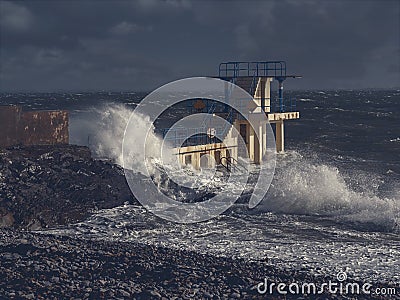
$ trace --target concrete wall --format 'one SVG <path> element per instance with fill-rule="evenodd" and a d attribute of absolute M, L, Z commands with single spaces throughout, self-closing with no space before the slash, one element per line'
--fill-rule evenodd
<path fill-rule="evenodd" d="M 21 107 L 17 106 L 0 106 L 0 147 L 6 147 L 19 144 L 25 145 L 50 144 L 68 144 L 69 140 L 69 129 L 68 131 L 69 120 L 67 111 L 37 111 L 23 112 Z"/>

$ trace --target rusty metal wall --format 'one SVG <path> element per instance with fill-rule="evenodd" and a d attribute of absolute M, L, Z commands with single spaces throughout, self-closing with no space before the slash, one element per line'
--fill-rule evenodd
<path fill-rule="evenodd" d="M 68 121 L 68 113 L 65 111 L 34 111 L 30 112 L 26 112 L 22 113 L 18 131 L 19 131 L 18 135 L 21 141 L 25 145 L 54 144 L 66 144 L 69 142 Z"/>
<path fill-rule="evenodd" d="M 21 107 L 15 106 L 7 106 L 5 107 L 0 107 L 0 147 L 5 147 L 18 144 L 28 145 L 59 144 L 68 144 L 69 140 L 69 132 L 68 128 L 69 124 L 68 111 L 38 111 L 22 112 Z"/>
<path fill-rule="evenodd" d="M 18 143 L 18 124 L 20 119 L 21 111 L 21 107 L 17 106 L 0 106 L 0 147 L 5 147 L 13 145 Z"/>

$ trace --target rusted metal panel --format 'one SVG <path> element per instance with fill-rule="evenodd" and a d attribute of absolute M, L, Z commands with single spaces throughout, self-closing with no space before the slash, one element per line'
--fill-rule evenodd
<path fill-rule="evenodd" d="M 21 111 L 21 107 L 17 106 L 0 106 L 0 147 L 5 147 L 13 145 L 18 143 L 18 124 L 20 120 Z"/>
<path fill-rule="evenodd" d="M 23 144 L 26 145 L 53 144 L 67 144 L 69 140 L 68 123 L 68 113 L 65 111 L 33 111 L 31 112 L 25 112 L 22 114 L 19 128 L 19 136 Z"/>
<path fill-rule="evenodd" d="M 5 147 L 18 144 L 28 145 L 55 144 L 68 144 L 69 140 L 69 129 L 68 131 L 69 120 L 67 111 L 38 111 L 22 112 L 21 107 L 15 106 L 9 106 L 5 107 L 0 107 L 0 126 L 1 130 L 0 135 L 0 147 Z"/>

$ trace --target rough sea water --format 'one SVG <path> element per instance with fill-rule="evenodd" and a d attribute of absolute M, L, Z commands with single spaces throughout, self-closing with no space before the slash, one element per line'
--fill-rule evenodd
<path fill-rule="evenodd" d="M 183 249 L 220 256 L 241 257 L 250 260 L 261 260 L 278 268 L 291 268 L 308 272 L 312 274 L 334 276 L 340 271 L 345 271 L 350 278 L 366 282 L 384 282 L 394 284 L 399 283 L 400 251 L 400 115 L 400 90 L 366 90 L 362 91 L 288 91 L 285 96 L 296 98 L 300 119 L 285 122 L 286 152 L 278 156 L 274 179 L 263 201 L 255 209 L 249 209 L 246 201 L 250 188 L 234 206 L 221 216 L 205 222 L 192 224 L 177 224 L 162 220 L 139 206 L 127 205 L 98 212 L 87 221 L 50 231 L 50 233 L 120 241 L 131 241 Z M 1 94 L 0 104 L 21 104 L 26 109 L 68 109 L 70 113 L 70 143 L 88 145 L 99 158 L 113 159 L 120 164 L 121 139 L 128 116 L 145 94 L 141 93 L 55 93 L 51 94 Z M 164 192 L 182 199 L 211 194 L 219 189 L 218 181 L 194 193 L 178 191 L 159 175 L 154 177 Z M 132 147 L 145 137 L 142 129 L 148 126 L 145 116 L 137 116 L 138 135 L 132 138 Z M 175 115 L 165 116 L 162 124 L 184 112 L 184 108 L 178 108 Z M 207 173 L 197 179 L 207 180 Z"/>

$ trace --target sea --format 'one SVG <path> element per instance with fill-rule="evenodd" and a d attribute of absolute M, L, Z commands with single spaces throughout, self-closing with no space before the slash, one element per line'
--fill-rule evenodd
<path fill-rule="evenodd" d="M 206 221 L 190 224 L 180 224 L 161 219 L 141 206 L 127 204 L 111 209 L 100 210 L 83 222 L 45 231 L 46 233 L 96 239 L 151 244 L 176 249 L 184 249 L 217 256 L 239 258 L 256 261 L 282 269 L 300 270 L 316 276 L 335 276 L 340 272 L 345 272 L 349 278 L 363 282 L 399 284 L 400 277 L 400 90 L 388 90 L 321 90 L 285 91 L 285 97 L 296 98 L 296 110 L 300 112 L 300 119 L 285 122 L 285 152 L 277 155 L 275 172 L 270 188 L 259 205 L 250 210 L 245 195 L 223 214 Z M 17 104 L 23 106 L 24 110 L 53 110 L 64 109 L 70 111 L 70 143 L 89 146 L 96 158 L 120 163 L 121 139 L 128 118 L 147 93 L 141 92 L 95 92 L 67 93 L 0 93 L 0 105 Z M 168 126 L 172 120 L 188 113 L 183 105 L 166 114 L 156 127 Z M 143 139 L 141 126 L 146 126 L 146 118 L 137 119 L 138 136 L 131 137 L 134 142 Z M 217 184 L 208 188 L 207 193 L 218 192 Z M 174 193 L 174 187 L 166 184 L 163 189 Z M 249 188 L 243 195 L 252 194 Z"/>

